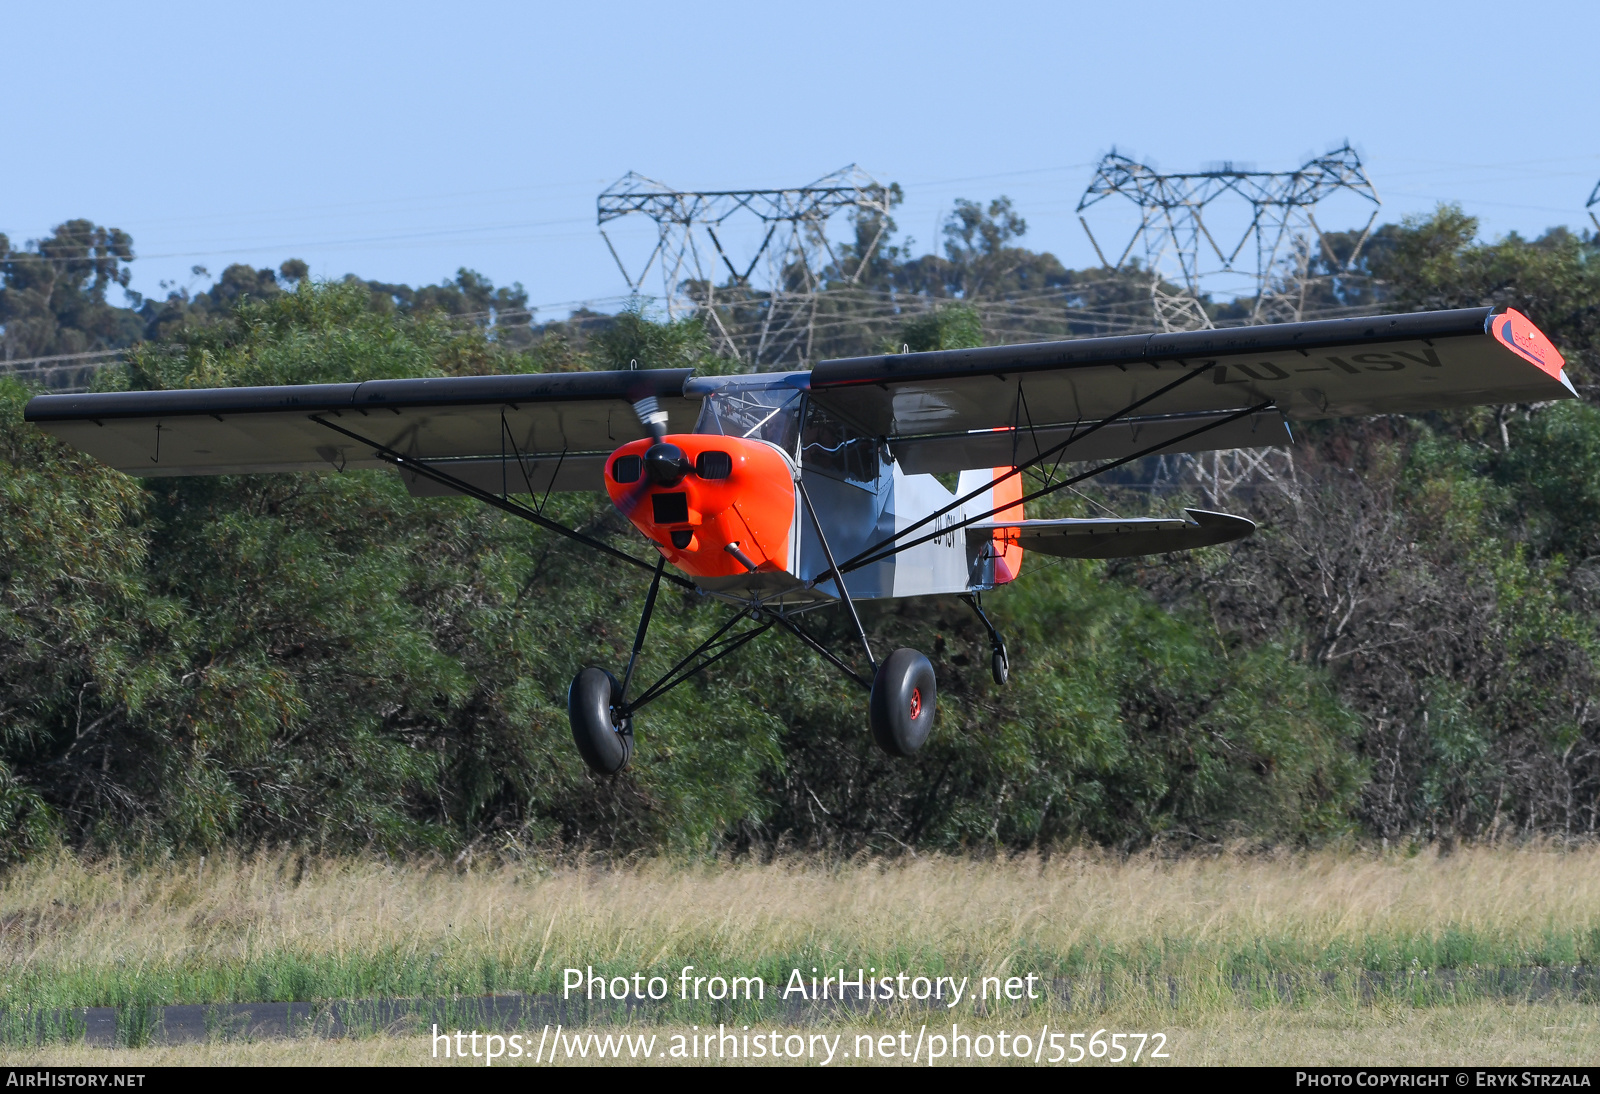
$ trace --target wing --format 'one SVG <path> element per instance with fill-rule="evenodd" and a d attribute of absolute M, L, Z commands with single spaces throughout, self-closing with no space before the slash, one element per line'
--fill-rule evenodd
<path fill-rule="evenodd" d="M 1373 317 L 822 361 L 812 373 L 811 390 L 820 402 L 890 440 L 896 456 L 910 473 L 1012 465 L 1202 368 L 1201 374 L 1067 450 L 1072 461 L 1129 455 L 1173 437 L 1169 452 L 1287 444 L 1287 420 L 1434 410 L 1491 403 L 1535 402 L 1576 397 L 1559 352 L 1521 313 L 1482 308 Z M 1276 408 L 1178 439 L 1263 402 Z"/>
<path fill-rule="evenodd" d="M 362 443 L 332 425 L 410 457 L 429 460 L 473 485 L 494 491 L 602 490 L 603 460 L 620 445 L 649 435 L 630 405 L 652 395 L 668 416 L 669 431 L 691 431 L 701 404 L 681 394 L 692 370 L 681 369 L 383 380 L 353 384 L 128 392 L 37 396 L 27 404 L 26 419 L 120 471 L 147 477 L 387 467 Z M 447 493 L 446 487 L 406 474 L 414 494 Z"/>
<path fill-rule="evenodd" d="M 1163 518 L 1111 518 L 1028 520 L 1013 523 L 987 522 L 968 526 L 969 537 L 986 538 L 998 530 L 1015 534 L 1019 547 L 1061 557 L 1104 559 L 1187 550 L 1234 541 L 1253 534 L 1257 525 L 1245 518 L 1195 509 L 1185 509 L 1189 519 Z"/>

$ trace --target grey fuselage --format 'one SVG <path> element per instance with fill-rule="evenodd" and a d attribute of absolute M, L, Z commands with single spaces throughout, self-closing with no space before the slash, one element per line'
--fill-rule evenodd
<path fill-rule="evenodd" d="M 828 554 L 847 571 L 844 580 L 852 600 L 964 593 L 992 588 L 994 580 L 993 538 L 956 527 L 970 517 L 982 517 L 993 508 L 989 489 L 897 541 L 911 543 L 945 528 L 950 531 L 853 570 L 847 561 L 953 503 L 960 495 L 992 485 L 992 469 L 962 472 L 956 495 L 931 474 L 905 474 L 885 438 L 871 436 L 833 407 L 824 408 L 805 391 L 806 372 L 694 379 L 687 393 L 702 394 L 706 402 L 694 432 L 735 436 L 764 441 L 783 453 L 796 482 L 789 571 L 696 580 L 706 592 L 728 600 L 777 604 L 797 608 L 835 602 L 839 591 L 829 574 Z"/>

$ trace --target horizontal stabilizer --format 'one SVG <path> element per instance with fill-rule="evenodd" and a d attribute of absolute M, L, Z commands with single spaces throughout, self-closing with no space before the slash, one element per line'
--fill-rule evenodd
<path fill-rule="evenodd" d="M 987 522 L 968 526 L 969 534 L 990 536 L 997 530 L 1015 530 L 1021 548 L 1061 557 L 1103 559 L 1172 552 L 1221 544 L 1248 537 L 1257 526 L 1247 518 L 1187 508 L 1188 519 L 1170 518 L 1100 518 L 1041 520 L 1026 520 L 1015 523 Z"/>

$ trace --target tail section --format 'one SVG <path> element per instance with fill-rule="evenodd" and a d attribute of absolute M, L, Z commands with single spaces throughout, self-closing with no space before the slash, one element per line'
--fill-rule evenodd
<path fill-rule="evenodd" d="M 988 519 L 997 524 L 1025 519 L 1021 500 L 1024 480 L 1019 474 L 1001 482 L 997 481 L 1013 469 L 1008 467 L 961 472 L 958 495 L 964 495 L 983 486 L 985 482 L 991 483 L 989 491 L 968 503 L 967 512 L 974 515 L 994 510 L 994 515 Z M 1019 540 L 1019 528 L 1001 526 L 993 530 L 994 585 L 1010 582 L 1020 575 L 1023 553 Z"/>
<path fill-rule="evenodd" d="M 1010 582 L 1020 575 L 1023 553 L 1019 540 L 1019 529 L 1015 527 L 996 528 L 994 535 L 995 569 L 995 585 Z M 993 519 L 999 522 L 1024 519 L 1023 506 L 1020 501 L 1023 490 L 1023 476 L 1015 475 L 1005 481 L 997 483 L 993 488 L 993 505 L 997 512 Z M 991 473 L 996 479 L 1012 470 L 1011 468 L 994 468 Z"/>

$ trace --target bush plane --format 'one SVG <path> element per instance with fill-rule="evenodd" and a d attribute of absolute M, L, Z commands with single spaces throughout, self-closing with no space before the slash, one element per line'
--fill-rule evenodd
<path fill-rule="evenodd" d="M 577 541 L 596 554 L 651 574 L 627 666 L 582 668 L 569 686 L 568 712 L 576 747 L 591 770 L 620 772 L 634 751 L 634 717 L 644 706 L 770 629 L 786 631 L 867 692 L 871 735 L 885 753 L 907 757 L 922 747 L 935 721 L 937 682 L 928 657 L 905 647 L 878 657 L 856 612 L 858 601 L 938 595 L 963 596 L 988 630 L 997 685 L 1010 674 L 1005 642 L 983 609 L 981 596 L 1017 579 L 1027 551 L 1072 558 L 1111 558 L 1185 550 L 1241 539 L 1256 529 L 1247 518 L 1193 509 L 1174 517 L 1027 519 L 1028 504 L 1149 455 L 1289 445 L 1291 421 L 1576 398 L 1557 348 L 1521 313 L 1482 308 L 827 360 L 808 371 L 696 376 L 687 368 L 381 380 L 356 383 L 39 395 L 27 404 L 25 419 L 119 471 L 142 477 L 394 468 L 415 496 L 465 495 Z M 663 581 L 729 605 L 721 627 L 649 686 L 636 687 L 635 675 Z M 645 557 L 556 522 L 544 513 L 550 493 L 601 490 L 651 546 Z M 846 612 L 861 648 L 860 670 L 813 635 L 804 615 L 830 606 Z M 954 493 L 941 484 L 939 473 L 959 473 Z"/>

